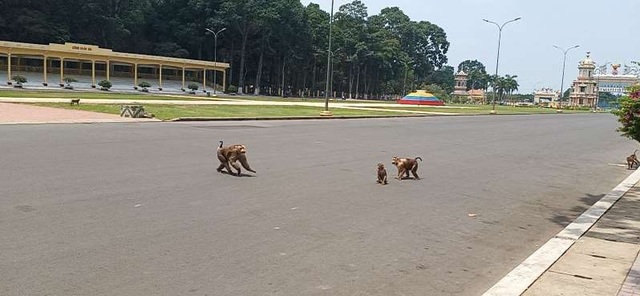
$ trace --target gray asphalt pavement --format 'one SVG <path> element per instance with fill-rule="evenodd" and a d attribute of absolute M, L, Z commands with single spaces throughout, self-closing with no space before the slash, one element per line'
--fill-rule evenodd
<path fill-rule="evenodd" d="M 482 293 L 631 173 L 621 164 L 638 145 L 618 135 L 616 117 L 607 114 L 449 117 L 390 119 L 170 123 L 127 123 L 66 125 L 0 125 L 0 295 L 477 295 Z M 227 144 L 246 143 L 249 162 L 258 173 L 243 178 L 215 172 L 214 148 L 222 138 Z M 393 155 L 423 157 L 419 170 L 422 180 L 391 180 L 387 187 L 375 184 L 375 164 L 383 161 L 392 176 L 396 171 L 390 163 Z"/>

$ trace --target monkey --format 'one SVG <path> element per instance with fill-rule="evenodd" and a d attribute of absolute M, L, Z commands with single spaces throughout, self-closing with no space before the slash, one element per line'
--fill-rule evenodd
<path fill-rule="evenodd" d="M 636 153 L 638 150 L 636 149 L 633 154 L 629 155 L 626 159 L 628 167 L 629 170 L 633 169 L 634 165 L 637 167 L 640 163 L 636 155 Z"/>
<path fill-rule="evenodd" d="M 387 174 L 386 169 L 385 169 L 383 164 L 382 163 L 378 163 L 377 166 L 377 183 L 384 185 L 386 185 L 388 184 L 387 179 Z"/>
<path fill-rule="evenodd" d="M 223 146 L 223 141 L 220 141 L 219 147 L 217 149 L 217 157 L 220 162 L 220 164 L 216 171 L 221 172 L 224 167 L 229 174 L 234 174 L 230 166 L 236 169 L 237 173 L 236 175 L 239 176 L 241 175 L 241 169 L 236 163 L 238 160 L 242 166 L 247 170 L 251 172 L 256 173 L 256 171 L 251 168 L 247 161 L 246 156 L 246 149 L 245 145 L 237 144 L 226 147 Z"/>
<path fill-rule="evenodd" d="M 79 106 L 80 100 L 81 99 L 71 99 L 70 105 L 74 105 L 75 104 Z"/>
<path fill-rule="evenodd" d="M 398 176 L 395 178 L 401 181 L 404 174 L 406 174 L 407 179 L 410 175 L 409 172 L 412 173 L 416 180 L 420 179 L 417 173 L 418 165 L 417 160 L 423 161 L 421 157 L 411 158 L 400 158 L 395 155 L 392 159 L 392 164 L 396 165 L 398 169 Z"/>

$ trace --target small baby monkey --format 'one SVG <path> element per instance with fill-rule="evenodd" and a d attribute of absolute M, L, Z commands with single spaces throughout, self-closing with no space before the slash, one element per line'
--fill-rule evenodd
<path fill-rule="evenodd" d="M 639 150 L 635 150 L 633 154 L 629 155 L 626 159 L 628 167 L 629 170 L 633 169 L 634 165 L 637 167 L 640 163 L 636 155 L 636 152 Z"/>
<path fill-rule="evenodd" d="M 378 163 L 377 166 L 377 183 L 384 185 L 386 185 L 388 184 L 387 179 L 387 174 L 386 169 L 385 169 L 383 164 L 382 163 Z"/>

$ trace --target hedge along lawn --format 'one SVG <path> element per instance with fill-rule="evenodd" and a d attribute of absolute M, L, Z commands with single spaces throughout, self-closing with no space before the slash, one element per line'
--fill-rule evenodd
<path fill-rule="evenodd" d="M 268 106 L 262 105 L 258 106 L 218 105 L 156 105 L 144 104 L 145 112 L 153 113 L 158 119 L 167 120 L 183 117 L 204 117 L 227 118 L 280 117 L 317 116 L 325 108 L 301 106 Z M 88 104 L 72 105 L 65 103 L 29 103 L 33 105 L 47 107 L 61 108 L 75 110 L 80 110 L 114 114 L 120 114 L 120 105 L 114 104 Z M 411 114 L 391 112 L 387 111 L 373 111 L 332 108 L 331 110 L 335 116 L 406 116 Z"/>
<path fill-rule="evenodd" d="M 399 105 L 395 106 L 366 107 L 373 109 L 405 110 L 410 111 L 433 112 L 468 114 L 470 115 L 475 114 L 488 114 L 492 109 L 492 105 L 446 105 L 442 107 L 428 106 L 416 106 Z M 527 107 L 503 106 L 496 105 L 496 112 L 503 115 L 512 114 L 556 114 L 556 109 L 549 108 Z M 563 109 L 563 113 L 580 113 L 591 112 L 588 110 L 575 110 Z"/>

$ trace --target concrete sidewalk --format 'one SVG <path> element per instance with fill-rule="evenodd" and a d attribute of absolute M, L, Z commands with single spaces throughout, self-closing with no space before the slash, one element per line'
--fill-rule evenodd
<path fill-rule="evenodd" d="M 553 295 L 640 295 L 640 259 L 638 255 L 640 251 L 640 170 L 637 170 L 610 192 L 513 270 L 483 295 L 487 296 L 506 295 L 544 296 Z"/>
<path fill-rule="evenodd" d="M 0 103 L 0 124 L 34 124 L 57 123 L 89 123 L 112 122 L 147 122 L 160 121 L 156 119 L 138 118 L 125 118 L 118 115 L 86 111 L 44 107 L 20 104 Z"/>
<path fill-rule="evenodd" d="M 528 289 L 522 295 L 531 296 L 560 295 L 640 295 L 640 261 L 637 256 L 640 251 L 640 187 L 637 183 L 584 235 Z"/>

